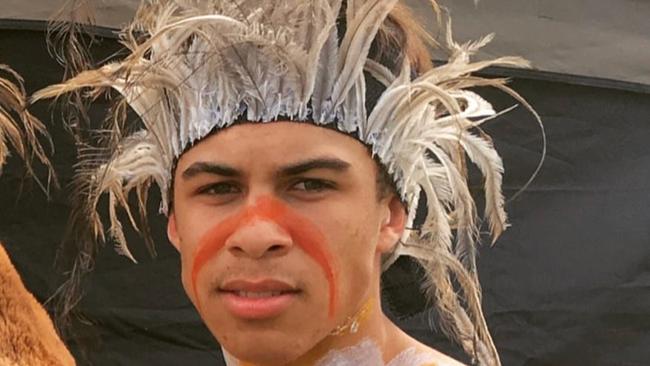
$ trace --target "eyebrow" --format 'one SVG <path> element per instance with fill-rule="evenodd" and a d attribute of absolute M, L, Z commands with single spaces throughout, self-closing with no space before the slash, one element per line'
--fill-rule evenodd
<path fill-rule="evenodd" d="M 352 164 L 337 158 L 332 158 L 326 157 L 324 158 L 315 158 L 299 162 L 282 167 L 275 175 L 281 177 L 293 176 L 305 173 L 312 170 L 321 169 L 331 170 L 337 172 L 343 172 L 349 169 Z M 244 174 L 238 170 L 232 167 L 226 165 L 213 162 L 208 162 L 203 161 L 194 163 L 184 171 L 181 176 L 185 179 L 190 179 L 198 175 L 203 174 L 217 175 L 227 177 L 240 177 Z"/>
<path fill-rule="evenodd" d="M 205 174 L 218 175 L 226 177 L 239 177 L 242 175 L 241 172 L 234 168 L 225 165 L 212 162 L 195 162 L 182 173 L 182 177 L 185 179 L 189 179 L 201 174 Z"/>
<path fill-rule="evenodd" d="M 321 169 L 325 169 L 337 172 L 345 172 L 351 167 L 350 163 L 336 158 L 319 158 L 311 159 L 286 166 L 280 169 L 276 175 L 279 176 L 292 176 L 302 174 L 312 170 Z"/>

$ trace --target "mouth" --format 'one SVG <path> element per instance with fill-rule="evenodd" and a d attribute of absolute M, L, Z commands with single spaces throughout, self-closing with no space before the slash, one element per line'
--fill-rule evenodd
<path fill-rule="evenodd" d="M 287 310 L 298 298 L 302 291 L 296 287 L 281 281 L 269 279 L 258 281 L 238 280 L 226 282 L 223 286 L 218 288 L 217 292 L 225 307 L 232 315 L 238 318 L 249 320 L 258 320 L 272 318 L 278 316 Z"/>

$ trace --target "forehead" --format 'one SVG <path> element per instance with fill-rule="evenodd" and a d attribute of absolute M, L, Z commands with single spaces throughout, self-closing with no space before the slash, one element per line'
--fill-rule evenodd
<path fill-rule="evenodd" d="M 178 163 L 179 168 L 185 167 L 197 161 L 214 161 L 235 166 L 240 169 L 271 168 L 301 160 L 326 157 L 344 160 L 352 166 L 357 168 L 372 167 L 374 163 L 367 148 L 355 138 L 333 130 L 308 123 L 290 122 L 271 122 L 269 123 L 251 123 L 236 125 L 205 138 L 183 154 Z"/>

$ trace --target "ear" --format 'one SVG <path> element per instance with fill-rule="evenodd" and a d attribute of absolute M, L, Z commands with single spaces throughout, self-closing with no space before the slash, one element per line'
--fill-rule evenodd
<path fill-rule="evenodd" d="M 174 212 L 172 211 L 169 215 L 168 219 L 167 230 L 167 235 L 169 240 L 176 249 L 180 251 L 180 239 L 178 234 L 177 229 L 176 221 Z"/>
<path fill-rule="evenodd" d="M 377 251 L 382 254 L 390 252 L 401 238 L 405 228 L 407 217 L 407 213 L 404 206 L 396 195 L 391 195 L 391 197 L 382 203 L 383 207 L 383 215 L 380 230 Z"/>

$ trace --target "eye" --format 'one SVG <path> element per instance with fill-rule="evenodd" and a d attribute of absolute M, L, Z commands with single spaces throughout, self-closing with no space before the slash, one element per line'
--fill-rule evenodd
<path fill-rule="evenodd" d="M 217 182 L 219 183 L 214 183 L 203 187 L 199 190 L 199 194 L 206 195 L 222 195 L 235 194 L 241 192 L 241 190 L 239 186 L 231 182 Z"/>
<path fill-rule="evenodd" d="M 335 189 L 335 184 L 329 181 L 318 179 L 303 179 L 292 186 L 293 190 L 308 192 L 321 192 L 326 190 Z"/>

